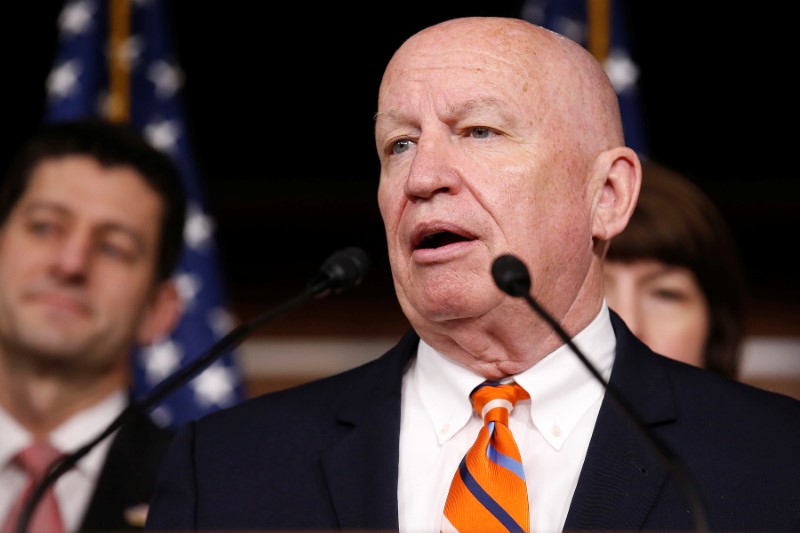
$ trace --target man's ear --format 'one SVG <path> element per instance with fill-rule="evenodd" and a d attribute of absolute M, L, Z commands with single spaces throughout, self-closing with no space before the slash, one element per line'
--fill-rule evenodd
<path fill-rule="evenodd" d="M 137 342 L 142 345 L 148 345 L 167 337 L 175 327 L 182 313 L 182 305 L 179 292 L 173 278 L 160 283 L 156 289 L 138 327 L 136 337 Z"/>
<path fill-rule="evenodd" d="M 627 147 L 619 147 L 601 153 L 595 161 L 593 175 L 595 186 L 593 197 L 593 208 L 592 235 L 596 240 L 607 241 L 619 234 L 626 226 L 635 208 L 641 185 L 642 174 L 641 163 L 635 151 Z"/>

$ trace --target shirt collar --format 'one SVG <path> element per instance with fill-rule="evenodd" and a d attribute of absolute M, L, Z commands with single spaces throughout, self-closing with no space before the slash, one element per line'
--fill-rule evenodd
<path fill-rule="evenodd" d="M 0 408 L 0 446 L 0 469 L 8 464 L 16 455 L 20 451 L 28 445 L 31 441 L 31 437 L 23 427 L 8 413 L 2 408 Z"/>
<path fill-rule="evenodd" d="M 513 377 L 531 396 L 530 414 L 534 425 L 550 445 L 557 449 L 561 447 L 580 419 L 603 394 L 604 388 L 565 343 L 530 368 Z M 446 441 L 466 425 L 472 415 L 472 409 L 468 399 L 470 392 L 486 379 L 442 355 L 424 341 L 420 340 L 416 362 L 413 368 L 422 403 L 432 422 L 440 443 Z M 574 344 L 607 382 L 613 365 L 616 340 L 611 324 L 607 305 L 604 301 L 598 314 L 589 325 L 571 339 Z"/>
<path fill-rule="evenodd" d="M 122 411 L 127 403 L 127 393 L 123 390 L 119 390 L 97 404 L 74 415 L 51 432 L 49 440 L 53 446 L 65 453 L 71 453 L 104 431 Z M 5 411 L 0 408 L 0 465 L 5 465 L 20 451 L 32 442 L 32 435 Z M 107 449 L 113 437 L 109 436 L 97 445 L 75 465 L 80 469 L 92 473 L 99 472 Z"/>

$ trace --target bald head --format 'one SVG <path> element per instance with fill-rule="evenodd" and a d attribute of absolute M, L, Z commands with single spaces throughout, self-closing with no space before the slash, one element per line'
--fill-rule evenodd
<path fill-rule="evenodd" d="M 617 97 L 602 67 L 587 50 L 570 39 L 520 19 L 493 17 L 469 17 L 449 20 L 422 30 L 405 41 L 392 58 L 385 72 L 379 96 L 379 112 L 398 81 L 437 69 L 444 71 L 452 66 L 472 69 L 475 83 L 491 85 L 507 84 L 508 90 L 525 95 L 522 104 L 530 106 L 531 117 L 543 127 L 547 127 L 562 146 L 566 140 L 588 151 L 586 156 L 624 143 Z"/>

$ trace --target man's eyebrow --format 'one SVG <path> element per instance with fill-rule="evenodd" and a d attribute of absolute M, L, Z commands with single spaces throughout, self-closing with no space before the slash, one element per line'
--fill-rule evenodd
<path fill-rule="evenodd" d="M 379 111 L 374 114 L 373 120 L 376 122 L 381 119 L 388 120 L 398 120 L 398 114 L 392 111 Z"/>
<path fill-rule="evenodd" d="M 500 103 L 498 99 L 494 97 L 482 97 L 480 98 L 474 98 L 454 106 L 448 106 L 448 113 L 455 115 L 463 115 L 478 109 L 488 108 L 495 109 L 500 109 Z"/>
<path fill-rule="evenodd" d="M 143 239 L 141 233 L 129 226 L 115 222 L 110 222 L 101 224 L 102 231 L 105 233 L 120 233 L 128 237 L 133 242 L 134 246 L 140 254 L 144 254 L 146 247 Z"/>
<path fill-rule="evenodd" d="M 26 205 L 22 211 L 23 214 L 29 214 L 38 211 L 51 211 L 61 215 L 68 215 L 70 210 L 58 203 L 45 200 L 35 200 Z"/>
<path fill-rule="evenodd" d="M 130 238 L 136 248 L 140 253 L 144 253 L 146 247 L 141 234 L 134 228 L 125 224 L 113 220 L 111 221 L 103 221 L 100 225 L 101 231 L 105 233 L 111 232 L 120 233 Z M 35 214 L 39 212 L 55 213 L 59 216 L 65 217 L 70 215 L 71 211 L 58 203 L 46 200 L 36 200 L 25 207 L 22 214 Z"/>

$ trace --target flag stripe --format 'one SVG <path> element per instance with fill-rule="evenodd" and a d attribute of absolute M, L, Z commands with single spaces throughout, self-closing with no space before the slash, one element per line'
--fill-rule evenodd
<path fill-rule="evenodd" d="M 130 9 L 129 0 L 111 0 L 111 7 L 109 19 L 110 26 L 109 49 L 108 59 L 110 76 L 108 117 L 111 122 L 128 122 L 130 115 L 130 60 L 124 52 L 124 48 L 130 37 Z"/>
<path fill-rule="evenodd" d="M 587 48 L 601 64 L 608 56 L 610 45 L 610 31 L 609 2 L 612 0 L 587 0 L 588 8 L 587 16 L 588 20 L 588 25 Z"/>

